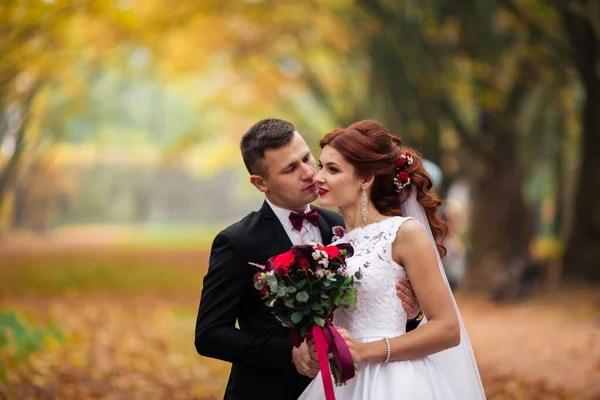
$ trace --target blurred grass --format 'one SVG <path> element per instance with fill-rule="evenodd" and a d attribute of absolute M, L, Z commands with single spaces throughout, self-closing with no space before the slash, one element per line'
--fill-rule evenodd
<path fill-rule="evenodd" d="M 189 249 L 208 248 L 216 234 L 225 226 L 221 225 L 204 225 L 200 226 L 175 226 L 171 227 L 157 226 L 147 226 L 132 233 L 130 237 L 120 244 L 120 247 L 132 249 L 141 249 L 151 247 L 157 247 L 162 249 L 185 250 Z"/>
<path fill-rule="evenodd" d="M 81 249 L 50 254 L 30 254 L 22 256 L 10 256 L 2 259 L 0 290 L 1 295 L 36 294 L 49 294 L 101 292 L 123 293 L 199 293 L 203 276 L 206 271 L 208 256 L 207 250 L 192 251 L 170 255 L 168 251 L 155 250 L 149 251 L 124 250 L 111 248 Z"/>
<path fill-rule="evenodd" d="M 134 229 L 106 229 L 65 228 L 45 236 L 17 235 L 4 240 L 0 249 L 0 295 L 45 294 L 104 292 L 129 294 L 148 293 L 200 293 L 202 279 L 206 271 L 210 245 L 216 229 L 192 227 L 186 228 L 179 227 L 169 229 L 157 227 L 142 230 Z"/>
<path fill-rule="evenodd" d="M 25 261 L 13 262 L 11 268 L 2 268 L 2 280 L 0 284 L 0 294 L 59 294 L 71 292 L 79 293 L 94 292 L 130 293 L 157 292 L 199 293 L 204 269 L 181 268 L 167 263 L 141 259 L 137 260 L 126 260 L 108 258 L 103 260 L 95 260 L 75 259 L 67 257 L 62 259 L 58 258 L 53 260 L 41 260 L 33 258 Z"/>

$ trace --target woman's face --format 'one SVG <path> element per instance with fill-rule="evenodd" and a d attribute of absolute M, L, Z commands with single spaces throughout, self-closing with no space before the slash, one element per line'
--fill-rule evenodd
<path fill-rule="evenodd" d="M 324 207 L 339 207 L 343 208 L 354 204 L 359 201 L 362 189 L 363 179 L 356 177 L 354 167 L 344 159 L 342 155 L 336 150 L 330 146 L 325 146 L 323 149 L 319 159 L 319 166 L 320 170 L 315 179 L 318 188 L 319 200 L 319 204 Z"/>

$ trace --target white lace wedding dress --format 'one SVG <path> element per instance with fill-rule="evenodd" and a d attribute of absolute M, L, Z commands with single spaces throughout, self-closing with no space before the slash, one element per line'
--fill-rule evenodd
<path fill-rule="evenodd" d="M 334 325 L 345 329 L 359 341 L 367 342 L 390 338 L 405 334 L 407 316 L 396 293 L 395 284 L 399 278 L 406 277 L 405 270 L 392 259 L 391 245 L 401 224 L 409 218 L 391 217 L 379 222 L 352 230 L 336 243 L 349 242 L 354 248 L 354 256 L 347 259 L 348 271 L 352 274 L 360 268 L 363 273 L 362 282 L 358 289 L 357 307 L 351 310 L 343 308 L 335 312 Z M 469 400 L 456 398 L 446 378 L 436 365 L 435 359 L 430 357 L 406 361 L 391 361 L 387 363 L 366 363 L 356 364 L 358 371 L 353 379 L 349 380 L 345 386 L 333 387 L 337 400 Z M 320 372 L 298 399 L 304 400 L 326 399 Z"/>

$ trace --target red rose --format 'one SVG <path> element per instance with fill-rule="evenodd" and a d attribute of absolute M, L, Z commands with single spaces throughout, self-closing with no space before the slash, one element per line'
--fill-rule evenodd
<path fill-rule="evenodd" d="M 288 251 L 277 256 L 273 259 L 273 263 L 275 267 L 282 266 L 289 266 L 294 260 L 294 256 L 292 252 Z"/>
<path fill-rule="evenodd" d="M 396 166 L 399 168 L 403 167 L 405 164 L 405 162 L 403 158 L 399 157 L 396 160 Z"/>
<path fill-rule="evenodd" d="M 310 270 L 311 268 L 310 261 L 306 258 L 300 258 L 298 262 L 298 269 L 301 270 Z"/>
<path fill-rule="evenodd" d="M 326 246 L 324 250 L 328 256 L 328 259 L 330 260 L 340 255 L 340 250 L 335 246 Z"/>
<path fill-rule="evenodd" d="M 276 256 L 273 260 L 273 264 L 275 268 L 276 273 L 281 275 L 285 275 L 289 273 L 290 268 L 290 264 L 294 261 L 294 255 L 289 251 Z"/>
<path fill-rule="evenodd" d="M 399 182 L 405 184 L 403 183 L 407 183 L 409 181 L 410 177 L 408 173 L 404 171 L 403 171 L 399 173 L 397 177 Z"/>
<path fill-rule="evenodd" d="M 412 157 L 412 154 L 410 152 L 406 152 L 404 153 L 406 157 Z"/>
<path fill-rule="evenodd" d="M 279 275 L 287 275 L 289 272 L 290 268 L 289 266 L 281 265 L 277 267 L 275 267 L 275 272 Z"/>

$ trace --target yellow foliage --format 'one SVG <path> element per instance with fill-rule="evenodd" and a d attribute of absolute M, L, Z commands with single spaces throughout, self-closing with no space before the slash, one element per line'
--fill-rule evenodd
<path fill-rule="evenodd" d="M 563 253 L 563 245 L 557 238 L 551 237 L 537 237 L 533 242 L 530 248 L 530 252 L 532 256 L 535 260 L 544 262 L 549 261 L 557 260 L 561 258 Z"/>

